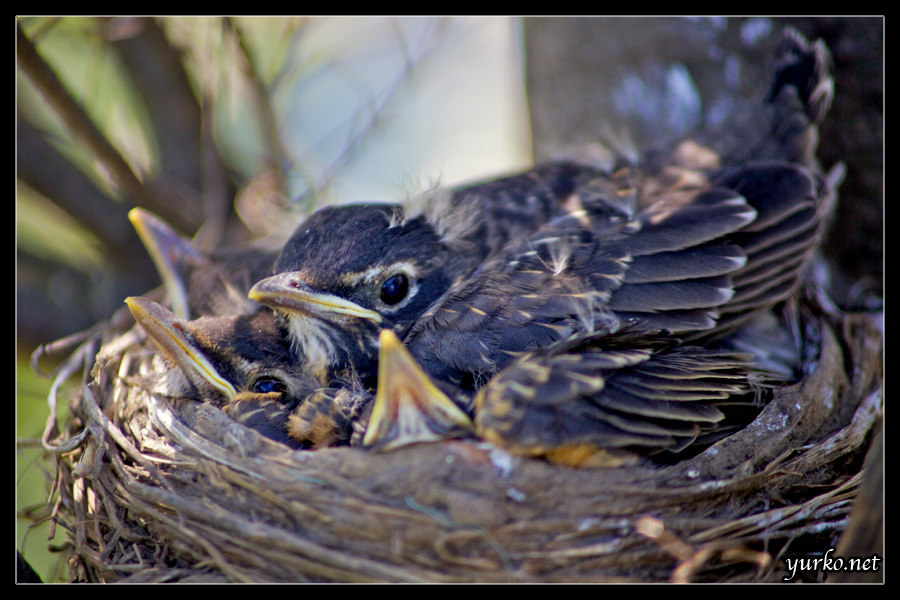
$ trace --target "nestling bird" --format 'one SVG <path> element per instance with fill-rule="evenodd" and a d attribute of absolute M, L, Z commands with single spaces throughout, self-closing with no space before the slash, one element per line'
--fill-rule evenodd
<path fill-rule="evenodd" d="M 150 382 L 152 391 L 163 396 L 180 399 L 190 399 L 214 403 L 239 422 L 274 440 L 296 447 L 302 445 L 287 436 L 286 424 L 289 413 L 318 388 L 315 383 L 295 374 L 285 340 L 285 334 L 270 311 L 262 311 L 249 315 L 235 315 L 228 317 L 205 317 L 192 321 L 186 321 L 160 305 L 141 297 L 129 297 L 126 302 L 134 317 L 154 343 L 168 368 Z"/>
<path fill-rule="evenodd" d="M 324 383 L 352 371 L 369 381 L 376 371 L 378 330 L 389 329 L 399 336 L 430 377 L 473 392 L 520 354 L 578 335 L 596 334 L 615 343 L 615 335 L 661 332 L 675 339 L 700 343 L 726 333 L 791 295 L 817 243 L 838 175 L 822 176 L 814 167 L 815 132 L 833 96 L 826 48 L 789 31 L 776 61 L 772 84 L 759 120 L 766 142 L 751 150 L 717 153 L 689 139 L 666 149 L 656 149 L 635 160 L 621 156 L 611 165 L 551 164 L 514 177 L 460 189 L 440 199 L 438 214 L 407 213 L 392 205 L 358 205 L 324 209 L 302 224 L 285 246 L 275 265 L 276 275 L 252 287 L 250 297 L 282 313 L 287 319 L 292 351 L 304 370 Z M 742 164 L 729 164 L 731 156 L 742 156 Z"/>
<path fill-rule="evenodd" d="M 405 329 L 452 284 L 442 266 L 454 257 L 441 243 L 436 232 L 423 217 L 400 223 L 400 208 L 389 205 L 349 205 L 323 209 L 312 215 L 288 241 L 275 266 L 276 271 L 291 271 L 259 282 L 250 291 L 250 298 L 281 312 L 288 320 L 292 346 L 301 369 L 325 385 L 353 370 L 366 380 L 374 376 L 377 359 L 379 330 L 392 324 Z"/>

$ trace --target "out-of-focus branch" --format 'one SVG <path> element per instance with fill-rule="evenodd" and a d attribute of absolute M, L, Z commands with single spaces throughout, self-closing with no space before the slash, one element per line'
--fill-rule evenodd
<path fill-rule="evenodd" d="M 128 17 L 105 20 L 106 30 L 112 32 L 110 44 L 116 51 L 126 67 L 125 71 L 142 99 L 152 124 L 159 150 L 159 156 L 162 173 L 173 178 L 195 190 L 199 190 L 201 185 L 199 156 L 200 150 L 201 113 L 197 100 L 192 91 L 178 51 L 170 45 L 156 21 L 148 17 Z M 115 31 L 124 27 L 115 25 L 126 18 L 128 35 L 115 35 Z"/>
<path fill-rule="evenodd" d="M 106 248 L 116 254 L 120 254 L 128 247 L 135 244 L 140 248 L 139 242 L 127 219 L 128 205 L 110 201 L 85 174 L 56 150 L 45 138 L 45 134 L 27 122 L 22 116 L 17 115 L 17 175 L 19 179 L 61 208 L 100 240 Z"/>
<path fill-rule="evenodd" d="M 232 18 L 225 18 L 225 32 L 232 35 L 238 46 L 245 61 L 240 64 L 253 95 L 254 106 L 258 113 L 261 124 L 261 129 L 266 148 L 266 153 L 263 158 L 271 172 L 275 174 L 278 179 L 278 188 L 284 192 L 283 176 L 282 169 L 284 168 L 286 153 L 279 134 L 278 121 L 271 104 L 269 95 L 265 85 L 260 76 L 258 67 L 246 43 L 245 36 Z"/>
<path fill-rule="evenodd" d="M 183 230 L 192 230 L 194 224 L 183 217 L 180 211 L 172 211 L 152 194 L 137 177 L 119 153 L 99 130 L 84 110 L 71 96 L 64 87 L 50 66 L 45 62 L 25 35 L 21 25 L 17 23 L 17 59 L 19 67 L 62 121 L 75 139 L 87 146 L 107 172 L 118 192 L 126 199 L 134 204 L 148 209 L 159 214 Z"/>
<path fill-rule="evenodd" d="M 152 18 L 127 17 L 107 20 L 107 29 L 114 31 L 124 19 L 128 35 L 112 36 L 112 44 L 125 64 L 127 72 L 147 108 L 159 149 L 161 167 L 152 187 L 163 186 L 175 192 L 172 196 L 159 196 L 174 209 L 189 205 L 194 207 L 197 221 L 208 224 L 211 220 L 216 223 L 215 245 L 221 244 L 224 233 L 224 226 L 231 213 L 235 191 L 221 157 L 212 141 L 208 122 L 210 111 L 201 106 L 191 87 L 184 65 L 182 51 L 171 44 L 157 20 Z"/>

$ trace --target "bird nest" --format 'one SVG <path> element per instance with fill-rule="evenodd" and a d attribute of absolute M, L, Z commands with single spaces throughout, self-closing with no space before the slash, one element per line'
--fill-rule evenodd
<path fill-rule="evenodd" d="M 81 386 L 70 401 L 72 421 L 51 444 L 60 455 L 55 519 L 69 532 L 73 580 L 116 582 L 324 582 L 448 582 L 779 581 L 788 576 L 785 559 L 821 556 L 843 532 L 860 482 L 862 460 L 881 409 L 880 333 L 860 314 L 822 322 L 818 355 L 799 384 L 775 390 L 774 397 L 750 425 L 691 458 L 670 465 L 643 463 L 618 469 L 573 469 L 504 453 L 481 441 L 459 440 L 414 445 L 383 454 L 348 447 L 296 452 L 234 422 L 213 405 L 154 397 L 141 384 L 140 375 L 152 369 L 153 348 L 137 328 L 95 336 L 69 361 L 68 370 L 85 369 Z"/>

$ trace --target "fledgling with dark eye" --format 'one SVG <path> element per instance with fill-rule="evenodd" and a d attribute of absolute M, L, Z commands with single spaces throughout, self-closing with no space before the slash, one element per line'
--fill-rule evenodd
<path fill-rule="evenodd" d="M 606 166 L 555 163 L 511 177 L 459 189 L 445 195 L 439 211 L 416 213 L 391 205 L 347 205 L 320 210 L 298 228 L 275 263 L 276 275 L 254 285 L 249 297 L 282 313 L 287 319 L 292 352 L 301 368 L 324 383 L 353 370 L 369 380 L 376 371 L 378 330 L 389 329 L 398 335 L 430 377 L 474 390 L 520 354 L 577 334 L 665 331 L 680 339 L 703 340 L 725 335 L 792 294 L 818 242 L 841 170 L 822 175 L 813 163 L 817 127 L 827 111 L 833 89 L 827 49 L 789 31 L 774 67 L 772 89 L 760 109 L 760 124 L 772 139 L 755 154 L 716 152 L 690 138 L 651 153 L 646 161 L 621 157 Z M 723 162 L 740 154 L 740 164 Z"/>
<path fill-rule="evenodd" d="M 274 440 L 296 447 L 301 446 L 287 435 L 286 426 L 288 415 L 319 386 L 295 372 L 285 339 L 285 334 L 274 315 L 267 309 L 253 314 L 227 317 L 205 317 L 192 321 L 186 321 L 160 305 L 141 297 L 131 297 L 125 301 L 136 320 L 157 348 L 166 368 L 149 382 L 151 390 L 166 397 L 195 400 L 213 403 L 243 424 Z"/>
<path fill-rule="evenodd" d="M 410 206 L 386 204 L 352 204 L 325 208 L 315 213 L 299 227 L 285 245 L 274 266 L 275 274 L 251 287 L 249 298 L 275 309 L 286 318 L 294 355 L 301 369 L 324 383 L 352 372 L 373 383 L 376 370 L 379 332 L 387 328 L 403 339 L 411 327 L 446 293 L 473 275 L 488 258 L 502 252 L 510 244 L 538 230 L 552 216 L 568 210 L 560 201 L 595 173 L 591 168 L 567 163 L 543 167 L 509 178 L 464 187 L 451 192 L 437 192 Z"/>
<path fill-rule="evenodd" d="M 400 208 L 392 205 L 362 204 L 326 208 L 312 215 L 289 239 L 275 264 L 276 275 L 257 283 L 250 292 L 250 298 L 281 312 L 286 318 L 292 349 L 300 369 L 324 385 L 353 372 L 365 379 L 374 375 L 378 349 L 378 334 L 383 329 L 391 329 L 401 336 L 416 319 L 451 286 L 452 260 L 459 260 L 423 218 L 404 220 L 398 216 Z"/>

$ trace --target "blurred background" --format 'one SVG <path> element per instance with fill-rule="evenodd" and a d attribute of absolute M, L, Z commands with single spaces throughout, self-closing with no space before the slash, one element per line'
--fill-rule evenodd
<path fill-rule="evenodd" d="M 531 152 L 523 83 L 521 21 L 509 18 L 61 18 L 34 17 L 18 19 L 16 232 L 17 236 L 17 511 L 40 520 L 49 514 L 45 504 L 54 469 L 40 450 L 49 381 L 37 377 L 27 363 L 35 347 L 89 328 L 121 308 L 126 296 L 145 294 L 160 282 L 126 216 L 131 207 L 142 206 L 160 215 L 206 250 L 266 236 L 284 240 L 307 214 L 325 203 L 400 199 L 438 183 L 449 184 L 530 166 Z M 17 546 L 46 581 L 66 576 L 47 552 L 48 523 L 29 529 L 28 519 L 18 519 Z M 45 370 L 53 368 L 53 354 L 40 359 Z M 63 531 L 49 545 L 63 545 Z"/>
<path fill-rule="evenodd" d="M 438 183 L 449 186 L 514 171 L 591 143 L 619 119 L 635 129 L 640 144 L 714 125 L 745 96 L 758 93 L 768 71 L 767 59 L 784 26 L 793 25 L 810 38 L 823 37 L 835 55 L 835 104 L 822 132 L 821 159 L 826 166 L 845 160 L 848 173 L 829 251 L 844 304 L 871 304 L 881 297 L 883 220 L 883 24 L 881 18 L 639 18 L 220 18 L 19 17 L 17 24 L 16 336 L 17 354 L 17 546 L 45 581 L 66 580 L 65 565 L 57 559 L 66 537 L 59 527 L 51 541 L 46 500 L 55 474 L 52 460 L 40 447 L 50 381 L 35 375 L 28 362 L 34 348 L 91 327 L 122 308 L 125 296 L 144 294 L 160 282 L 126 215 L 135 205 L 154 211 L 206 250 L 257 238 L 285 239 L 305 216 L 326 203 L 401 199 Z M 40 358 L 41 370 L 53 369 L 53 352 Z M 68 395 L 59 394 L 62 412 Z"/>

